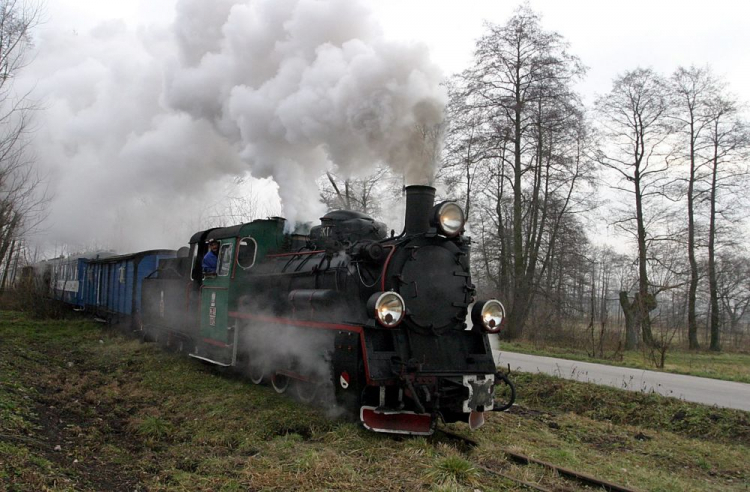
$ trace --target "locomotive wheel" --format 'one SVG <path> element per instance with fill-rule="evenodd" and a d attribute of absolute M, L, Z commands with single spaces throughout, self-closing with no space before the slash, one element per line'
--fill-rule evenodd
<path fill-rule="evenodd" d="M 285 393 L 289 385 L 289 377 L 284 375 L 278 374 L 274 374 L 271 379 L 271 383 L 275 391 L 280 394 Z"/>
<path fill-rule="evenodd" d="M 296 396 L 303 402 L 308 404 L 313 402 L 316 398 L 319 390 L 319 385 L 313 382 L 303 381 L 295 381 L 294 387 Z"/>
<path fill-rule="evenodd" d="M 248 366 L 248 375 L 250 379 L 253 383 L 258 385 L 263 383 L 266 379 L 266 375 L 263 366 L 260 362 L 255 362 L 251 360 Z"/>

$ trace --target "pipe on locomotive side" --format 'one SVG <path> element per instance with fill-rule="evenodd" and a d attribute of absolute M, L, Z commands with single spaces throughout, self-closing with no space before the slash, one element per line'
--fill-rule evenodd
<path fill-rule="evenodd" d="M 404 235 L 409 235 L 426 233 L 430 226 L 429 224 L 430 216 L 434 203 L 436 189 L 434 187 L 422 185 L 410 185 L 405 188 L 406 194 L 406 206 L 404 230 Z"/>

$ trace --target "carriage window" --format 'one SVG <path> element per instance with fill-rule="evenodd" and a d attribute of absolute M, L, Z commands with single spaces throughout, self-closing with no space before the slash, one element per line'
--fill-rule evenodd
<path fill-rule="evenodd" d="M 229 274 L 231 268 L 232 262 L 232 243 L 222 244 L 219 254 L 219 264 L 217 274 L 220 276 L 225 276 Z"/>
<path fill-rule="evenodd" d="M 254 265 L 257 247 L 255 240 L 251 238 L 244 238 L 240 240 L 237 262 L 239 266 L 244 269 L 249 269 Z"/>

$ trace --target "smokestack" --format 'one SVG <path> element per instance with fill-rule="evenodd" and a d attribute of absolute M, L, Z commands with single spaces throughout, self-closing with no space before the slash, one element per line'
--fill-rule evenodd
<path fill-rule="evenodd" d="M 425 233 L 429 228 L 430 213 L 434 204 L 435 193 L 436 189 L 430 186 L 416 185 L 406 186 L 406 207 L 404 233 L 407 235 Z"/>

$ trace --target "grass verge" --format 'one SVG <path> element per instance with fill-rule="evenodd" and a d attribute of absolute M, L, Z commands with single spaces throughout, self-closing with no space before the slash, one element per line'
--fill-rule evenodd
<path fill-rule="evenodd" d="M 726 352 L 718 353 L 707 351 L 692 352 L 674 349 L 669 351 L 663 371 L 673 373 L 748 383 L 750 383 L 750 354 L 733 352 Z M 626 367 L 659 371 L 640 351 L 629 351 L 621 353 L 621 359 L 611 359 L 590 357 L 585 349 L 550 345 L 540 348 L 529 342 L 502 342 L 501 349 L 514 352 L 552 357 Z"/>

